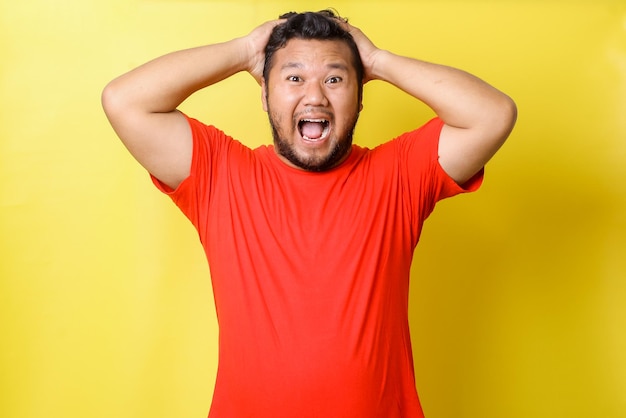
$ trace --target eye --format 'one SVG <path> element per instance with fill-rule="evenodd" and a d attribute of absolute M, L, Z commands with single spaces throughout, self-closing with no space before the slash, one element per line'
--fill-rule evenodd
<path fill-rule="evenodd" d="M 294 75 L 292 75 L 287 77 L 287 81 L 295 82 L 299 82 L 302 81 L 301 77 Z"/>
<path fill-rule="evenodd" d="M 326 82 L 329 84 L 336 84 L 342 81 L 343 80 L 342 78 L 337 76 L 333 76 L 333 77 L 328 78 Z"/>

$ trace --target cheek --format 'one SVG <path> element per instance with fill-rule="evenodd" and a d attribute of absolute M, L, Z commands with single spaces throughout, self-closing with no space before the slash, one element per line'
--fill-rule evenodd
<path fill-rule="evenodd" d="M 274 89 L 274 91 L 267 97 L 268 107 L 271 107 L 275 113 L 281 113 L 285 114 L 293 111 L 294 105 L 297 102 L 289 91 L 285 89 Z"/>
<path fill-rule="evenodd" d="M 284 113 L 278 112 L 270 105 L 268 115 L 269 113 L 270 122 L 273 128 L 283 136 L 287 134 L 292 130 L 290 121 Z M 284 123 L 287 119 L 290 123 Z"/>
<path fill-rule="evenodd" d="M 357 93 L 350 90 L 348 91 L 344 91 L 343 94 L 340 93 L 334 96 L 334 100 L 332 100 L 333 106 L 336 111 L 340 112 L 345 115 L 350 115 L 356 112 L 358 113 L 360 109 L 360 105 Z"/>
<path fill-rule="evenodd" d="M 357 101 L 351 101 L 349 102 L 343 103 L 340 112 L 341 116 L 340 117 L 341 122 L 345 124 L 350 124 L 354 123 L 355 118 L 357 118 L 360 110 Z"/>
<path fill-rule="evenodd" d="M 268 112 L 274 123 L 281 123 L 281 125 L 286 118 L 286 115 L 279 109 L 278 109 L 270 104 L 268 107 L 269 108 L 269 112 Z"/>

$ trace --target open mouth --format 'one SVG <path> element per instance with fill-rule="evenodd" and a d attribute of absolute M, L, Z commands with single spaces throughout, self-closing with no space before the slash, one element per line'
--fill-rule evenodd
<path fill-rule="evenodd" d="M 328 120 L 324 119 L 301 119 L 298 124 L 298 129 L 302 138 L 308 141 L 315 142 L 322 141 L 327 137 L 330 130 L 330 124 Z"/>

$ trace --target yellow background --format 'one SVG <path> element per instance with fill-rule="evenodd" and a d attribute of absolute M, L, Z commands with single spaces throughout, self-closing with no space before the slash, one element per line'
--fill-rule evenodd
<path fill-rule="evenodd" d="M 466 69 L 513 96 L 519 107 L 519 122 L 508 143 L 488 166 L 486 183 L 479 193 L 442 202 L 427 224 L 414 264 L 411 317 L 418 389 L 428 418 L 518 418 L 626 417 L 626 3 L 622 0 L 570 1 L 409 1 L 339 0 L 331 4 L 310 1 L 2 0 L 0 12 L 0 416 L 8 418 L 60 417 L 205 417 L 210 403 L 216 363 L 216 324 L 207 267 L 194 230 L 166 197 L 159 194 L 116 138 L 100 109 L 100 91 L 110 79 L 156 56 L 178 49 L 230 39 L 285 11 L 335 7 L 382 47 L 401 53 Z M 253 144 L 269 142 L 269 130 L 257 85 L 243 73 L 197 95 L 184 104 L 184 110 Z M 370 146 L 416 126 L 431 116 L 429 109 L 385 84 L 367 84 L 365 106 L 356 134 L 357 142 Z"/>

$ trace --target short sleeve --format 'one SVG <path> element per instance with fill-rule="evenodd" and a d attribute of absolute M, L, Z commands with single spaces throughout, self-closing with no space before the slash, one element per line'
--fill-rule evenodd
<path fill-rule="evenodd" d="M 419 213 L 422 221 L 432 212 L 436 203 L 440 200 L 460 194 L 478 190 L 482 183 L 484 175 L 484 169 L 482 169 L 468 181 L 460 186 L 443 170 L 439 162 L 438 148 L 440 135 L 444 122 L 437 116 L 418 129 L 404 134 L 394 140 L 397 145 L 400 157 L 402 175 L 407 181 L 408 194 L 410 198 L 410 204 L 414 213 Z"/>
<path fill-rule="evenodd" d="M 201 216 L 205 216 L 209 203 L 213 185 L 219 169 L 219 162 L 224 160 L 223 156 L 227 151 L 229 145 L 233 140 L 218 129 L 210 125 L 206 125 L 195 119 L 186 116 L 191 129 L 193 141 L 192 162 L 189 176 L 178 185 L 177 189 L 172 189 L 153 176 L 150 177 L 157 189 L 169 196 L 174 202 L 196 227 L 202 223 Z"/>

